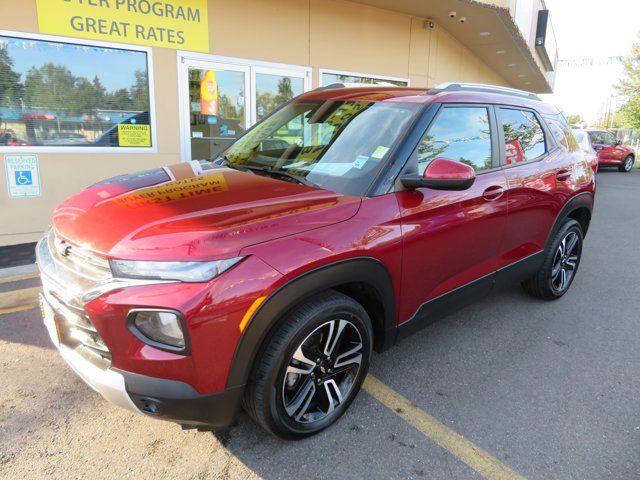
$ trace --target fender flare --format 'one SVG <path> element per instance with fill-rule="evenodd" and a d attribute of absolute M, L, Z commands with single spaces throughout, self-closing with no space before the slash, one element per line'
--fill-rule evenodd
<path fill-rule="evenodd" d="M 382 262 L 372 257 L 357 257 L 328 264 L 306 272 L 287 282 L 270 295 L 254 314 L 237 345 L 227 378 L 227 389 L 246 384 L 256 357 L 265 340 L 286 314 L 298 305 L 306 298 L 323 291 L 353 282 L 365 283 L 374 288 L 383 307 L 382 325 L 373 325 L 376 336 L 376 350 L 381 351 L 389 347 L 395 342 L 396 330 L 396 315 L 394 289 L 390 274 Z"/>
<path fill-rule="evenodd" d="M 564 220 L 568 217 L 570 213 L 579 208 L 588 208 L 590 215 L 592 214 L 594 198 L 593 194 L 590 192 L 583 192 L 569 199 L 560 211 L 551 229 L 546 241 L 545 248 L 546 248 L 559 230 Z M 582 233 L 586 236 L 586 230 Z"/>

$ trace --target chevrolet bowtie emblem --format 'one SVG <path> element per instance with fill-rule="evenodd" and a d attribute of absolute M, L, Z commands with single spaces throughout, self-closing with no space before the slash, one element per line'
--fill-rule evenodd
<path fill-rule="evenodd" d="M 66 242 L 61 240 L 62 241 L 57 241 L 55 245 L 56 251 L 59 255 L 65 257 L 69 255 L 71 248 Z"/>

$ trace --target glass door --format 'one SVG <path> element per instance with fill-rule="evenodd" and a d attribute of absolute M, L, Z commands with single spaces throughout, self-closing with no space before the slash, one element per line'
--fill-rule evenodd
<path fill-rule="evenodd" d="M 255 99 L 252 106 L 252 124 L 262 119 L 282 104 L 310 89 L 310 76 L 308 72 L 303 70 L 286 69 L 263 67 L 252 67 L 252 98 Z"/>
<path fill-rule="evenodd" d="M 249 128 L 251 120 L 250 110 L 246 106 L 252 104 L 248 98 L 250 90 L 250 72 L 248 66 L 198 61 L 189 61 L 183 68 L 183 81 L 188 87 L 188 108 L 183 109 L 188 115 L 188 132 L 189 137 L 183 157 L 187 159 L 202 160 L 214 159 Z"/>
<path fill-rule="evenodd" d="M 259 62 L 258 64 L 226 63 L 225 59 L 200 59 L 182 57 L 181 62 L 181 78 L 180 93 L 181 110 L 182 160 L 215 159 L 252 125 L 292 98 L 310 89 L 311 83 L 311 73 L 309 68 L 300 67 L 272 66 Z M 282 133 L 288 135 L 295 133 L 296 128 L 294 124 L 289 131 Z"/>

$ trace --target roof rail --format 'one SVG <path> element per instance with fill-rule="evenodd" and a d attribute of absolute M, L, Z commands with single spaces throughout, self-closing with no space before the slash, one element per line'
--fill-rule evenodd
<path fill-rule="evenodd" d="M 534 100 L 541 101 L 538 95 L 534 93 L 522 90 L 506 87 L 494 85 L 473 83 L 449 82 L 439 84 L 427 92 L 430 94 L 434 94 L 442 92 L 459 91 L 471 91 L 493 93 L 516 96 Z"/>
<path fill-rule="evenodd" d="M 345 83 L 336 82 L 330 84 L 319 87 L 313 90 L 315 91 L 319 91 L 331 89 L 335 89 L 344 88 L 347 86 Z"/>

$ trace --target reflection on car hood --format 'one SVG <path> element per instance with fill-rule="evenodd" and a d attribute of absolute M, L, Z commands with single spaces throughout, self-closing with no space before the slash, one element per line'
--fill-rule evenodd
<path fill-rule="evenodd" d="M 203 170 L 195 161 L 115 178 L 94 185 L 67 200 L 54 211 L 53 226 L 59 236 L 104 256 L 112 258 L 186 261 L 191 260 L 210 260 L 237 256 L 243 247 L 347 220 L 357 213 L 361 199 L 342 195 L 332 192 L 224 168 Z"/>

